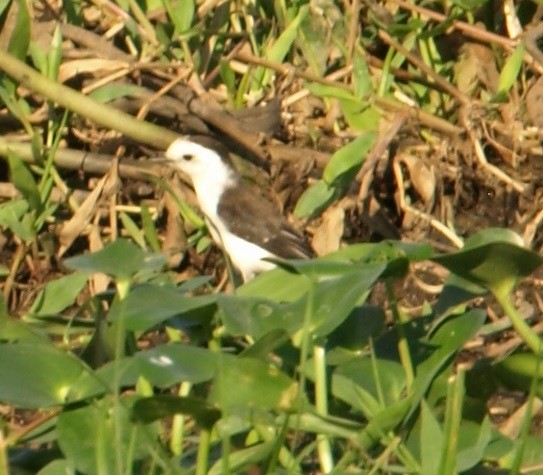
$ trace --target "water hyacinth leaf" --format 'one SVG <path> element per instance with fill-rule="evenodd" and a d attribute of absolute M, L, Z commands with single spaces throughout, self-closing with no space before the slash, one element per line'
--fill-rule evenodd
<path fill-rule="evenodd" d="M 275 409 L 287 410 L 292 409 L 297 397 L 297 383 L 289 378 L 274 366 L 264 361 L 248 358 L 225 358 L 225 355 L 220 355 L 219 359 L 218 370 L 210 396 L 210 400 L 222 410 L 227 412 L 234 408 Z"/>
<path fill-rule="evenodd" d="M 65 264 L 72 269 L 93 273 L 104 273 L 114 277 L 123 279 L 133 276 L 138 272 L 159 270 L 164 264 L 165 260 L 164 256 L 146 252 L 126 239 L 119 239 L 109 244 L 101 250 L 94 253 L 73 257 L 65 260 Z"/>
<path fill-rule="evenodd" d="M 47 316 L 56 315 L 74 303 L 76 298 L 84 287 L 87 281 L 87 275 L 80 273 L 74 273 L 47 283 L 37 296 L 29 312 L 32 316 Z"/>
<path fill-rule="evenodd" d="M 220 419 L 221 413 L 218 409 L 201 399 L 190 397 L 182 397 L 166 394 L 162 394 L 146 398 L 140 399 L 133 405 L 132 420 L 143 422 L 145 424 L 177 414 L 182 414 L 190 416 L 195 420 L 198 425 L 207 429 L 211 429 L 215 423 Z"/>
<path fill-rule="evenodd" d="M 341 148 L 333 154 L 323 173 L 323 179 L 326 183 L 331 184 L 344 174 L 359 168 L 365 159 L 368 153 L 374 145 L 377 135 L 372 132 L 361 134 L 361 135 L 348 144 Z"/>
<path fill-rule="evenodd" d="M 295 206 L 294 213 L 297 217 L 302 217 L 306 218 L 315 216 L 324 210 L 336 197 L 336 191 L 335 187 L 328 184 L 323 180 L 319 180 L 304 191 Z"/>
<path fill-rule="evenodd" d="M 520 237 L 511 231 L 499 229 L 488 229 L 476 234 L 467 240 L 463 249 L 454 253 L 433 257 L 432 260 L 442 265 L 454 273 L 465 279 L 490 290 L 494 293 L 502 294 L 510 292 L 514 287 L 519 279 L 530 274 L 543 263 L 543 257 L 536 253 L 521 246 Z"/>
<path fill-rule="evenodd" d="M 189 312 L 196 309 L 203 308 L 209 309 L 204 313 L 208 315 L 205 322 L 212 318 L 215 308 L 216 295 L 208 295 L 189 297 L 182 294 L 176 289 L 153 285 L 144 284 L 133 288 L 124 301 L 122 306 L 114 304 L 109 315 L 109 320 L 115 322 L 122 316 L 125 320 L 126 329 L 133 331 L 144 332 L 170 318 L 177 316 L 187 325 L 202 323 L 202 315 L 195 316 Z"/>
<path fill-rule="evenodd" d="M 198 383 L 210 380 L 216 374 L 219 358 L 223 361 L 233 359 L 231 355 L 221 355 L 213 351 L 184 344 L 159 345 L 150 350 L 137 353 L 134 358 L 139 361 L 139 367 L 144 377 L 154 385 L 163 388 L 185 381 L 193 383 Z"/>
<path fill-rule="evenodd" d="M 220 312 L 220 317 L 228 334 L 236 336 L 248 335 L 257 340 L 272 331 L 284 330 L 290 335 L 301 328 L 303 324 L 305 301 L 304 297 L 290 303 L 280 303 L 257 297 L 243 297 L 232 295 L 222 295 L 218 301 Z"/>
<path fill-rule="evenodd" d="M 49 344 L 41 344 L 34 342 L 6 344 L 0 345 L 0 400 L 5 403 L 24 408 L 36 408 L 53 406 L 65 403 L 70 389 L 84 371 L 82 363 L 72 356 L 57 349 Z"/>

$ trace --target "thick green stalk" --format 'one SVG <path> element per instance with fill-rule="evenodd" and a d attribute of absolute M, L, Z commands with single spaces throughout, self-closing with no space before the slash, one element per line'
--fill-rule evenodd
<path fill-rule="evenodd" d="M 70 110 L 83 117 L 87 118 L 100 125 L 117 131 L 139 142 L 164 150 L 180 135 L 153 124 L 141 121 L 126 113 L 96 101 L 75 90 L 49 79 L 0 48 L 0 69 L 10 76 L 21 85 Z"/>

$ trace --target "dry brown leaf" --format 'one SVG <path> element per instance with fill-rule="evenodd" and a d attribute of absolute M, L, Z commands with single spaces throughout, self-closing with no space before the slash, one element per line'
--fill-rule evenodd
<path fill-rule="evenodd" d="M 323 213 L 321 223 L 317 228 L 313 236 L 312 245 L 317 255 L 320 256 L 339 250 L 344 230 L 344 226 L 345 212 L 340 202 L 339 204 L 330 207 Z"/>
<path fill-rule="evenodd" d="M 395 158 L 405 165 L 408 171 L 412 185 L 415 190 L 426 204 L 432 203 L 435 195 L 436 183 L 436 178 L 433 168 L 429 168 L 424 162 L 417 157 L 412 155 L 402 154 Z"/>
<path fill-rule="evenodd" d="M 106 291 L 112 279 L 108 275 L 101 273 L 97 273 L 89 276 L 89 291 L 92 296 L 99 294 Z M 91 225 L 89 228 L 88 238 L 89 244 L 89 251 L 92 253 L 102 250 L 104 246 L 99 225 Z"/>
<path fill-rule="evenodd" d="M 116 71 L 126 70 L 129 68 L 129 64 L 123 61 L 95 58 L 93 59 L 79 59 L 66 62 L 60 66 L 58 77 L 58 81 L 62 83 L 78 75 L 86 73 L 110 73 Z"/>
<path fill-rule="evenodd" d="M 84 232 L 96 210 L 97 204 L 102 194 L 105 185 L 107 181 L 107 175 L 98 181 L 97 185 L 80 207 L 74 214 L 71 219 L 65 222 L 62 227 L 59 234 L 59 240 L 60 244 L 57 256 L 60 257 L 66 252 L 78 236 Z"/>

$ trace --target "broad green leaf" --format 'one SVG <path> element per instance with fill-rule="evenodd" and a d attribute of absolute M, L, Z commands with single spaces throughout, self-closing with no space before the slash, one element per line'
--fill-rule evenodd
<path fill-rule="evenodd" d="M 35 210 L 40 213 L 42 209 L 42 204 L 40 194 L 37 185 L 31 172 L 19 157 L 12 151 L 8 150 L 8 159 L 10 168 L 11 180 L 14 185 L 28 202 L 31 210 Z"/>
<path fill-rule="evenodd" d="M 485 453 L 492 437 L 492 425 L 488 416 L 485 416 L 481 424 L 465 420 L 461 422 L 460 432 L 463 436 L 458 439 L 457 467 L 459 472 L 461 473 L 473 468 L 485 459 Z"/>
<path fill-rule="evenodd" d="M 538 392 L 538 397 L 543 397 L 543 376 L 541 373 L 541 357 L 533 353 L 520 352 L 508 356 L 497 363 L 492 372 L 499 382 L 509 388 L 529 392 L 533 380 L 537 378 Z"/>
<path fill-rule="evenodd" d="M 123 454 L 122 464 L 128 464 L 145 457 L 156 448 L 151 441 L 159 435 L 157 426 L 134 424 L 130 419 L 129 398 L 123 398 L 123 404 L 115 404 L 109 399 L 96 400 L 91 404 L 65 411 L 59 416 L 56 428 L 58 435 L 58 443 L 66 458 L 74 464 L 79 472 L 84 473 L 104 474 L 117 473 L 116 457 L 119 453 Z M 122 472 L 127 473 L 134 473 L 131 465 Z"/>
<path fill-rule="evenodd" d="M 39 475 L 77 475 L 76 470 L 74 464 L 67 460 L 61 459 L 56 459 L 48 464 L 36 473 Z"/>
<path fill-rule="evenodd" d="M 468 340 L 474 337 L 477 332 L 484 322 L 486 317 L 485 313 L 481 310 L 475 309 L 460 315 L 452 317 L 443 323 L 428 340 L 426 344 L 431 350 L 431 355 L 416 367 L 416 376 L 411 389 L 413 396 L 413 405 L 409 414 L 410 416 L 418 407 L 419 403 L 423 398 L 426 392 L 438 374 L 444 370 L 451 361 L 452 357 L 460 351 Z"/>
<path fill-rule="evenodd" d="M 134 404 L 132 418 L 136 421 L 140 421 L 146 424 L 150 422 L 172 416 L 176 414 L 184 414 L 190 416 L 195 420 L 197 424 L 207 429 L 211 429 L 216 422 L 220 419 L 221 415 L 220 411 L 202 399 L 191 397 L 181 397 L 168 394 L 163 394 L 141 399 Z"/>
<path fill-rule="evenodd" d="M 161 387 L 167 387 L 185 381 L 198 383 L 210 380 L 216 374 L 219 357 L 223 360 L 228 360 L 233 357 L 229 355 L 222 355 L 216 352 L 184 344 L 159 345 L 150 350 L 137 353 L 135 357 L 138 361 L 143 375 L 154 385 Z"/>
<path fill-rule="evenodd" d="M 32 329 L 30 325 L 17 318 L 10 317 L 4 314 L 5 315 L 0 316 L 0 341 L 13 343 L 14 342 L 40 342 L 45 343 L 49 340 L 46 335 L 42 335 Z"/>
<path fill-rule="evenodd" d="M 123 279 L 131 277 L 140 272 L 159 270 L 164 264 L 165 260 L 163 256 L 158 254 L 148 253 L 144 251 L 126 239 L 119 239 L 109 244 L 101 250 L 95 253 L 78 256 L 66 259 L 65 263 L 70 268 L 82 271 L 94 273 L 104 273 L 119 278 Z"/>
<path fill-rule="evenodd" d="M 499 95 L 508 93 L 511 88 L 516 82 L 523 63 L 525 46 L 524 42 L 520 42 L 506 62 L 500 74 L 498 83 L 497 94 Z"/>
<path fill-rule="evenodd" d="M 0 344 L 0 400 L 4 403 L 11 404 L 17 407 L 36 408 L 58 405 L 65 403 L 69 390 L 84 371 L 82 363 L 72 356 L 55 348 L 49 344 L 28 343 Z"/>
<path fill-rule="evenodd" d="M 364 161 L 367 155 L 373 146 L 378 135 L 372 132 L 368 132 L 361 135 L 334 153 L 326 167 L 323 173 L 323 180 L 330 185 L 332 184 L 345 173 L 356 171 Z"/>
<path fill-rule="evenodd" d="M 420 452 L 420 460 L 422 471 L 421 475 L 434 475 L 436 472 L 436 467 L 439 467 L 443 448 L 444 438 L 443 433 L 434 413 L 426 401 L 422 399 L 421 403 Z"/>
<path fill-rule="evenodd" d="M 347 363 L 338 366 L 332 377 L 332 391 L 334 396 L 348 403 L 352 408 L 360 411 L 370 420 L 388 406 L 400 400 L 405 390 L 406 381 L 404 370 L 398 362 L 381 359 L 372 360 L 369 356 L 351 358 Z"/>
<path fill-rule="evenodd" d="M 511 231 L 500 229 L 487 229 L 474 235 L 467 240 L 464 248 L 454 253 L 433 257 L 432 260 L 444 266 L 454 273 L 465 279 L 499 294 L 508 293 L 513 289 L 519 278 L 527 276 L 543 263 L 543 257 L 536 253 L 519 245 L 520 237 Z"/>
<path fill-rule="evenodd" d="M 59 313 L 69 306 L 73 304 L 77 296 L 81 292 L 87 281 L 87 275 L 79 273 L 73 273 L 73 274 L 65 276 L 47 283 L 37 296 L 29 312 L 32 316 L 51 316 Z"/>
<path fill-rule="evenodd" d="M 210 397 L 210 401 L 214 402 L 222 411 L 229 411 L 237 407 L 260 409 L 276 409 L 291 410 L 297 398 L 297 384 L 274 366 L 266 362 L 249 358 L 226 358 L 220 354 L 217 375 L 214 381 Z"/>
<path fill-rule="evenodd" d="M 294 214 L 299 217 L 306 217 L 315 216 L 328 206 L 335 198 L 336 194 L 336 190 L 333 186 L 329 186 L 324 180 L 319 180 L 314 184 L 307 188 L 299 199 L 294 210 Z"/>
<path fill-rule="evenodd" d="M 153 285 L 139 285 L 131 290 L 122 305 L 114 305 L 110 311 L 109 320 L 115 323 L 121 316 L 120 311 L 122 311 L 126 329 L 139 332 L 144 332 L 172 317 L 178 316 L 183 324 L 187 326 L 200 324 L 204 321 L 208 321 L 213 317 L 217 295 L 206 295 L 190 297 L 184 295 L 175 289 Z M 204 316 L 194 316 L 190 313 L 196 309 L 205 309 Z"/>
<path fill-rule="evenodd" d="M 27 54 L 30 41 L 31 27 L 31 21 L 26 0 L 17 0 L 17 19 L 15 27 L 10 39 L 8 47 L 8 52 L 19 60 L 24 60 Z"/>

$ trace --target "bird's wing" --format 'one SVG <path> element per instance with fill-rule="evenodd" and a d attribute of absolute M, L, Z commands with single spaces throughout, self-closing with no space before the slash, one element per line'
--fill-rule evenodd
<path fill-rule="evenodd" d="M 235 188 L 228 189 L 222 196 L 218 208 L 218 214 L 228 225 L 229 231 L 252 243 L 257 244 L 278 257 L 287 259 L 306 258 L 313 256 L 313 252 L 306 242 L 304 235 L 288 222 L 273 203 L 258 187 L 253 187 L 243 182 Z"/>

